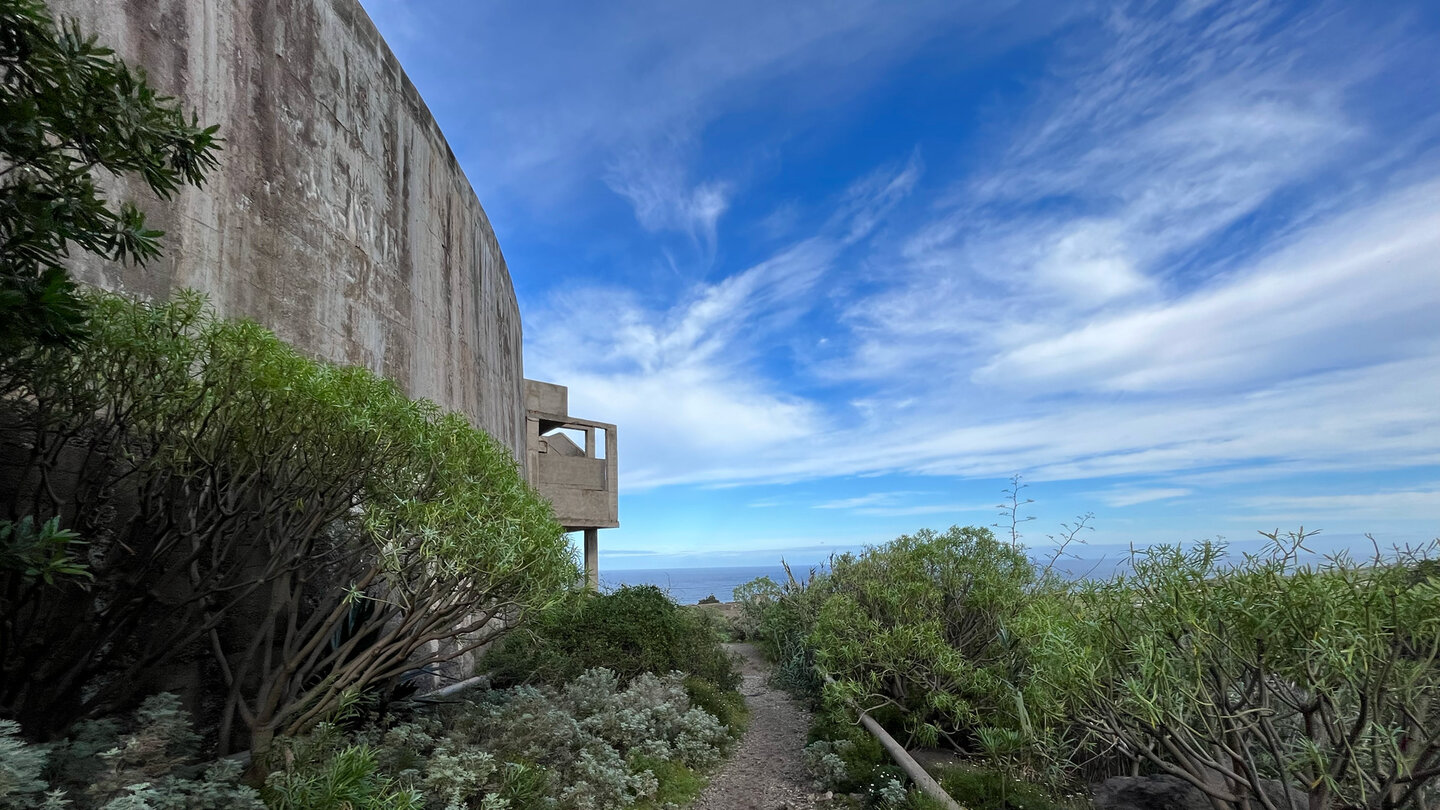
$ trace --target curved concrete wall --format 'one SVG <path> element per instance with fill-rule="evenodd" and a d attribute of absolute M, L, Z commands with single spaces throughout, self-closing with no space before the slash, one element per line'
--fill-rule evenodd
<path fill-rule="evenodd" d="M 154 85 L 197 111 L 202 122 L 219 125 L 225 143 L 220 165 L 202 190 L 187 190 L 168 203 L 156 201 L 136 184 L 121 184 L 117 193 L 140 202 L 154 226 L 166 231 L 164 256 L 142 269 L 80 260 L 78 277 L 108 288 L 155 298 L 185 286 L 207 292 L 222 314 L 253 318 L 315 357 L 369 367 L 401 383 L 412 396 L 425 397 L 465 414 L 524 458 L 524 412 L 521 323 L 507 268 L 487 218 L 429 110 L 356 0 L 51 0 L 52 12 L 74 18 L 130 63 L 145 66 Z"/>

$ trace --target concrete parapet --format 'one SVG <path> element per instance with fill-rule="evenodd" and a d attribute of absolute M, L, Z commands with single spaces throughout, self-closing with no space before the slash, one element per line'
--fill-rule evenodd
<path fill-rule="evenodd" d="M 587 575 L 593 588 L 598 584 L 598 528 L 618 528 L 618 441 L 616 425 L 568 416 L 568 389 L 563 386 L 526 379 L 526 467 L 530 483 L 551 502 L 557 519 L 568 531 L 584 531 Z M 583 449 L 564 430 L 584 437 Z"/>

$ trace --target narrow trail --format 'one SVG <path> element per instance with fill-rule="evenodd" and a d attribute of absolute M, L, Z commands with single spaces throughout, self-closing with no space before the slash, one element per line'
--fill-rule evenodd
<path fill-rule="evenodd" d="M 815 794 L 811 779 L 803 765 L 803 751 L 811 718 L 809 712 L 783 692 L 768 685 L 769 667 L 752 644 L 727 644 L 725 649 L 741 657 L 742 691 L 751 714 L 750 724 L 736 751 L 692 805 L 692 810 L 814 810 L 828 804 Z"/>

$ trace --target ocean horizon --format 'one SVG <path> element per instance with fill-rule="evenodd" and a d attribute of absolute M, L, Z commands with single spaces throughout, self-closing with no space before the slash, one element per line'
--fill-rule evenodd
<path fill-rule="evenodd" d="M 731 566 L 684 566 L 637 569 L 608 569 L 602 566 L 599 576 L 601 590 L 611 591 L 623 586 L 656 585 L 679 604 L 693 604 L 712 595 L 723 602 L 733 601 L 733 589 L 764 575 L 781 584 L 786 580 L 786 569 L 779 563 L 763 565 Z M 1052 561 L 1048 556 L 1049 549 L 1030 549 L 1031 558 L 1040 569 L 1051 565 L 1055 573 L 1069 580 L 1095 579 L 1104 580 L 1129 570 L 1131 548 L 1127 546 L 1111 545 L 1079 545 L 1072 552 Z M 1377 549 L 1363 535 L 1335 535 L 1307 540 L 1307 550 L 1298 555 L 1301 564 L 1316 564 L 1337 553 L 1351 553 L 1355 559 L 1368 560 L 1375 552 L 1389 558 L 1396 550 L 1411 545 L 1399 538 L 1400 542 L 1382 542 Z M 1224 543 L 1228 559 L 1237 563 L 1247 554 L 1262 554 L 1266 545 L 1262 540 L 1247 540 Z M 812 570 L 824 570 L 824 564 L 810 565 L 792 564 L 791 569 L 797 578 L 806 579 Z"/>
<path fill-rule="evenodd" d="M 777 582 L 784 582 L 786 576 L 784 566 L 775 565 L 629 569 L 600 570 L 599 579 L 601 591 L 611 591 L 624 586 L 655 585 L 680 604 L 694 604 L 712 595 L 723 602 L 733 601 L 733 589 L 762 576 L 768 576 Z M 797 577 L 808 575 L 809 567 L 792 567 Z"/>

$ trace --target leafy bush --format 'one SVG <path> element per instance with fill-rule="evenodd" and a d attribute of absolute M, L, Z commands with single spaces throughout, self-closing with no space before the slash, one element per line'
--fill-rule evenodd
<path fill-rule="evenodd" d="M 724 725 L 737 734 L 743 731 L 748 722 L 749 714 L 743 697 L 738 691 L 723 689 L 713 682 L 694 676 L 686 676 L 684 680 L 685 689 L 692 705 L 716 717 Z"/>
<path fill-rule="evenodd" d="M 835 678 L 826 688 L 826 699 L 848 711 L 890 709 L 917 739 L 932 746 L 942 737 L 962 746 L 970 744 L 981 725 L 1018 726 L 1016 693 L 1025 689 L 1016 676 L 1022 667 L 1019 647 L 1007 631 L 1029 597 L 1035 571 L 1021 548 L 998 541 L 988 529 L 953 527 L 943 535 L 926 530 L 865 551 L 860 557 L 843 556 L 833 559 L 827 589 L 810 640 L 818 667 Z"/>
<path fill-rule="evenodd" d="M 661 760 L 640 756 L 631 758 L 631 768 L 651 772 L 656 780 L 656 788 L 653 795 L 634 806 L 640 810 L 649 810 L 653 808 L 670 808 L 686 806 L 697 797 L 708 781 L 693 769 L 675 760 Z"/>
<path fill-rule="evenodd" d="M 812 766 L 827 784 L 843 780 L 846 792 L 889 783 L 875 774 L 889 763 L 876 742 L 851 726 L 862 709 L 904 739 L 930 746 L 940 742 L 977 754 L 986 753 L 1017 772 L 1048 781 L 1058 779 L 1065 722 L 1050 723 L 1059 701 L 1053 689 L 1028 677 L 1030 666 L 1020 627 L 1033 617 L 1033 602 L 1046 600 L 1055 582 L 1037 573 L 1021 546 L 997 540 L 989 529 L 954 527 L 943 533 L 924 530 L 857 554 L 832 557 L 828 572 L 800 584 L 792 578 L 783 586 L 764 578 L 735 591 L 758 643 L 776 660 L 774 682 L 803 697 L 824 696 L 811 738 L 820 743 L 811 752 Z"/>
<path fill-rule="evenodd" d="M 26 589 L 52 586 L 67 578 L 84 579 L 92 578 L 83 560 L 77 556 L 75 546 L 84 545 L 75 532 L 59 528 L 59 517 L 53 517 L 37 527 L 32 516 L 26 516 L 17 521 L 0 520 L 0 569 L 17 576 L 19 586 Z"/>
<path fill-rule="evenodd" d="M 617 674 L 604 668 L 587 672 L 561 689 L 516 687 L 501 705 L 491 708 L 481 737 L 496 754 L 543 764 L 552 772 L 560 806 L 585 810 L 625 806 L 637 799 L 654 796 L 660 787 L 656 775 L 643 767 L 645 762 L 674 762 L 691 769 L 712 767 L 735 739 L 715 717 L 690 705 L 681 675 L 639 674 L 622 688 Z"/>
<path fill-rule="evenodd" d="M 102 176 L 137 176 L 156 196 L 167 198 L 183 185 L 201 185 L 205 173 L 216 165 L 216 127 L 202 128 L 192 116 L 188 122 L 178 103 L 151 88 L 143 71 L 131 68 L 70 22 L 58 26 L 38 0 L 2 0 L 0 7 L 0 157 L 5 170 L 0 176 L 0 369 L 24 362 L 31 345 L 70 345 L 84 335 L 85 307 L 67 273 L 65 261 L 72 247 L 115 261 L 145 262 L 158 254 L 160 233 L 147 227 L 144 214 L 132 203 L 111 204 L 96 180 Z"/>
<path fill-rule="evenodd" d="M 64 576 L 51 587 L 24 587 L 35 578 L 22 566 L 0 566 L 0 696 L 0 709 L 39 736 L 54 736 L 80 718 L 104 716 L 134 703 L 149 674 L 179 656 L 212 654 L 220 686 L 219 739 L 223 748 L 245 732 L 259 767 L 275 734 L 295 734 L 362 696 L 383 691 L 403 672 L 471 650 L 498 637 L 510 619 L 548 603 L 579 576 L 549 505 L 525 484 L 509 451 L 460 416 L 405 396 L 396 385 L 365 370 L 311 361 L 254 323 L 219 319 L 192 293 L 152 305 L 96 292 L 91 336 L 78 350 L 44 349 L 0 384 L 16 394 L 0 402 L 0 449 L 21 461 L 11 486 L 0 492 L 0 514 L 32 514 L 42 522 L 58 517 L 87 540 L 86 557 L 94 582 Z"/>
<path fill-rule="evenodd" d="M 860 806 L 868 810 L 918 810 L 926 805 L 918 804 L 916 800 L 924 796 L 920 792 L 907 789 L 908 779 L 902 770 L 892 765 L 882 765 L 873 770 L 869 779 L 859 786 L 857 791 L 860 799 Z"/>
<path fill-rule="evenodd" d="M 1002 772 L 982 768 L 966 767 L 952 767 L 944 770 L 937 781 L 950 797 L 971 810 L 1055 810 L 1059 807 L 1046 791 L 1032 784 L 1017 780 Z"/>
<path fill-rule="evenodd" d="M 426 800 L 418 791 L 400 786 L 396 781 L 378 774 L 375 751 L 363 745 L 336 746 L 334 730 L 322 728 L 315 734 L 305 739 L 285 743 L 287 765 L 284 769 L 270 774 L 261 793 L 269 810 L 424 810 Z"/>
<path fill-rule="evenodd" d="M 833 741 L 829 740 L 820 740 L 806 745 L 803 753 L 803 757 L 807 770 L 814 779 L 814 786 L 819 789 L 836 791 L 844 790 L 846 785 L 851 784 L 850 772 L 845 760 L 845 755 L 853 749 L 853 744 L 846 740 Z"/>
<path fill-rule="evenodd" d="M 815 668 L 814 649 L 809 638 L 814 629 L 819 606 L 828 593 L 828 578 L 813 571 L 804 584 L 790 575 L 783 586 L 766 575 L 734 588 L 734 598 L 741 608 L 737 624 L 746 638 L 752 640 L 775 665 L 771 675 L 771 683 L 811 705 L 818 701 L 823 682 Z"/>
<path fill-rule="evenodd" d="M 579 593 L 537 615 L 522 631 L 511 635 L 500 649 L 487 655 L 481 665 L 490 669 L 501 683 L 541 682 L 555 684 L 566 682 L 597 666 L 613 670 L 624 683 L 644 673 L 682 671 L 726 690 L 735 690 L 740 679 L 704 616 L 680 607 L 654 585 L 623 587 L 610 594 Z"/>
<path fill-rule="evenodd" d="M 239 782 L 241 766 L 234 760 L 220 760 L 203 766 L 194 764 L 199 740 L 192 728 L 190 718 L 174 695 L 162 694 L 148 698 L 127 725 L 131 731 L 122 732 L 122 724 L 113 719 L 80 725 L 77 737 L 46 746 L 29 745 L 19 738 L 19 726 L 12 721 L 0 720 L 0 808 L 71 808 L 75 810 L 264 810 L 257 792 Z"/>
<path fill-rule="evenodd" d="M 1364 566 L 1342 556 L 1318 565 L 1299 565 L 1295 554 L 1305 535 L 1271 536 L 1274 552 L 1231 564 L 1216 544 L 1201 544 L 1188 550 L 1158 545 L 1136 556 L 1132 576 L 1080 587 L 1046 633 L 1031 639 L 1041 664 L 1036 673 L 1070 698 L 1074 716 L 1089 732 L 1116 743 L 1132 759 L 1186 779 L 1222 806 L 1238 807 L 1264 793 L 1266 779 L 1306 790 L 1313 806 L 1399 807 L 1414 804 L 1440 772 L 1440 583 L 1414 578 L 1411 568 L 1377 557 Z"/>
<path fill-rule="evenodd" d="M 479 700 L 438 707 L 433 713 L 389 728 L 363 730 L 354 741 L 376 751 L 376 766 L 390 778 L 423 791 L 431 809 L 499 806 L 502 799 L 510 807 L 545 806 L 573 810 L 610 810 L 645 800 L 661 804 L 697 788 L 699 770 L 713 766 L 736 738 L 717 718 L 690 703 L 682 676 L 642 673 L 623 686 L 614 671 L 597 668 L 562 686 L 522 686 L 483 694 Z"/>
<path fill-rule="evenodd" d="M 999 543 L 984 529 L 953 529 L 943 535 L 925 531 L 854 557 L 835 557 L 831 573 L 800 589 L 753 582 L 751 620 L 759 642 L 798 661 L 806 654 L 835 677 L 809 753 L 813 770 L 828 782 L 877 778 L 868 762 L 849 762 L 858 744 L 835 725 L 865 708 L 887 726 L 904 726 L 925 743 L 941 738 L 988 764 L 988 769 L 955 776 L 957 798 L 977 805 L 997 793 L 1007 805 L 1043 806 L 1044 792 L 1023 787 L 1022 779 L 1056 788 L 1084 775 L 1113 775 L 1113 767 L 1178 775 L 1208 795 L 1217 808 L 1253 806 L 1282 790 L 1307 793 L 1311 807 L 1422 808 L 1434 799 L 1440 771 L 1440 580 L 1436 577 L 1435 546 L 1357 563 L 1344 554 L 1315 565 L 1298 562 L 1306 535 L 1269 533 L 1270 553 L 1227 559 L 1221 546 L 1155 547 L 1136 553 L 1129 573 L 1105 582 L 1067 583 L 1034 571 L 1018 545 Z"/>
<path fill-rule="evenodd" d="M 844 793 L 861 791 L 876 778 L 877 771 L 890 765 L 891 760 L 877 740 L 862 728 L 833 713 L 825 713 L 817 716 L 809 732 L 809 743 L 804 752 L 805 763 L 818 788 Z"/>
<path fill-rule="evenodd" d="M 736 623 L 737 628 L 745 639 L 758 640 L 760 626 L 770 611 L 771 607 L 783 597 L 785 592 L 781 585 L 768 576 L 762 576 L 733 588 L 732 599 L 740 607 Z"/>
<path fill-rule="evenodd" d="M 49 783 L 41 777 L 50 751 L 44 747 L 28 745 L 20 736 L 20 726 L 12 720 L 0 719 L 0 807 L 6 810 L 37 806 L 39 798 L 49 790 Z"/>

